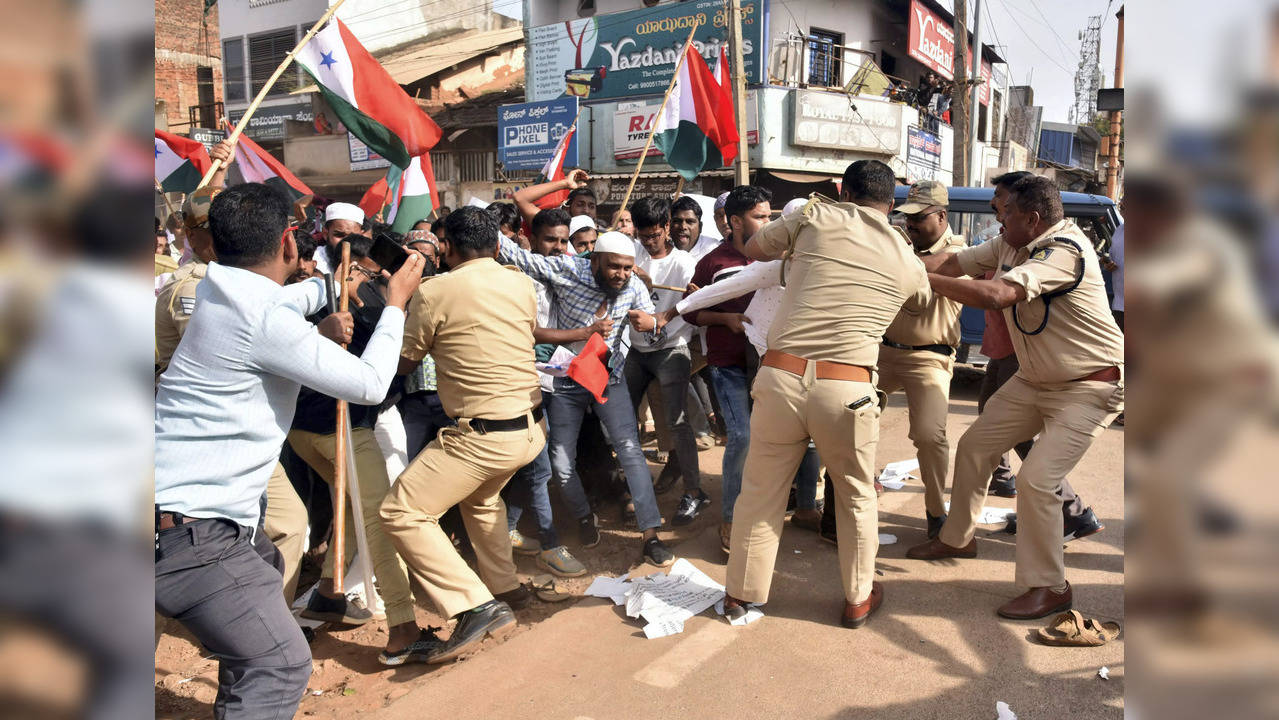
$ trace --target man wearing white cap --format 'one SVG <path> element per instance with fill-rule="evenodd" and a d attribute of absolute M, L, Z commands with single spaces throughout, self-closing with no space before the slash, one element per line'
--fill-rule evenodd
<path fill-rule="evenodd" d="M 598 236 L 598 230 L 594 219 L 586 215 L 580 215 L 572 217 L 569 228 L 569 241 L 576 253 L 580 254 L 592 251 Z"/>
<path fill-rule="evenodd" d="M 600 402 L 584 387 L 568 377 L 554 378 L 554 391 L 546 398 L 550 435 L 550 454 L 553 471 L 560 483 L 581 487 L 576 468 L 576 445 L 586 409 L 592 408 L 608 433 L 625 474 L 635 507 L 636 522 L 642 534 L 644 560 L 662 568 L 673 563 L 674 556 L 656 535 L 662 521 L 654 493 L 651 475 L 639 444 L 634 411 L 623 371 L 626 357 L 626 325 L 641 333 L 656 331 L 658 323 L 648 289 L 632 272 L 635 264 L 633 240 L 619 232 L 603 232 L 589 258 L 564 255 L 545 257 L 523 249 L 505 237 L 499 238 L 498 260 L 513 264 L 534 279 L 546 284 L 553 294 L 552 319 L 559 328 L 588 327 L 607 317 L 613 324 L 600 334 L 610 350 L 608 384 L 603 394 L 605 402 Z M 581 543 L 588 548 L 600 541 L 594 513 L 578 518 Z M 578 353 L 587 345 L 585 340 L 567 345 L 570 350 Z"/>
<path fill-rule="evenodd" d="M 317 248 L 314 256 L 317 271 L 321 273 L 332 273 L 333 263 L 330 258 L 329 248 L 335 248 L 346 236 L 362 232 L 365 215 L 361 207 L 348 203 L 336 202 L 328 205 L 325 211 L 325 221 L 323 233 L 324 245 Z"/>

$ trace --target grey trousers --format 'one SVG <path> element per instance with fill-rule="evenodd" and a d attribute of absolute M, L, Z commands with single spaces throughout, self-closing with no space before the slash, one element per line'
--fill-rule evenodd
<path fill-rule="evenodd" d="M 978 414 L 982 412 L 988 399 L 1019 371 L 1019 363 L 1014 353 L 1004 358 L 989 360 L 979 393 L 978 404 Z M 1063 505 L 1063 516 L 1067 519 L 1082 515 L 1086 509 L 1068 481 L 1064 478 L 1057 493 Z M 1009 457 L 1006 452 L 999 460 L 999 464 L 992 474 L 992 480 L 1007 481 L 1014 476 L 1009 461 Z M 1016 453 L 1024 462 L 1034 445 L 1033 438 L 1015 446 Z"/>
<path fill-rule="evenodd" d="M 633 406 L 638 408 L 639 402 L 651 382 L 656 381 L 660 387 L 665 418 L 673 438 L 670 460 L 681 472 L 686 493 L 700 489 L 700 476 L 697 445 L 687 408 L 690 377 L 690 354 L 686 345 L 645 353 L 633 348 L 626 360 L 625 375 Z"/>
<path fill-rule="evenodd" d="M 180 525 L 157 533 L 155 564 L 155 605 L 157 613 L 181 622 L 219 661 L 219 687 L 214 707 L 215 719 L 285 720 L 293 717 L 311 674 L 311 653 L 303 634 L 282 598 L 280 573 L 260 556 L 249 539 L 249 530 L 224 519 L 206 519 Z"/>

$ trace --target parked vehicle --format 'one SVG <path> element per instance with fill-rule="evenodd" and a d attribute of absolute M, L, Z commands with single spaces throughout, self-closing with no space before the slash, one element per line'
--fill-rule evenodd
<path fill-rule="evenodd" d="M 948 191 L 949 203 L 947 207 L 952 230 L 965 233 L 969 244 L 976 245 L 996 237 L 1000 231 L 1000 225 L 996 220 L 990 206 L 994 191 L 992 187 L 949 187 Z M 1114 232 L 1122 221 L 1116 203 L 1108 197 L 1082 193 L 1063 192 L 1061 196 L 1066 217 L 1074 220 L 1092 239 L 1100 255 L 1107 255 Z M 985 366 L 985 358 L 970 350 L 980 347 L 985 325 L 985 311 L 965 306 L 960 315 L 961 333 L 961 345 L 958 349 L 957 362 Z M 895 195 L 895 206 L 905 201 L 909 186 L 898 186 Z"/>

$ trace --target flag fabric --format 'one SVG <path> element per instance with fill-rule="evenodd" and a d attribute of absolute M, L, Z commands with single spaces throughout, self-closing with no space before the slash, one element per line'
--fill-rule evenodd
<path fill-rule="evenodd" d="M 386 177 L 382 177 L 371 186 L 362 197 L 358 205 L 364 212 L 366 218 L 372 218 L 382 212 L 387 203 L 390 188 Z"/>
<path fill-rule="evenodd" d="M 203 143 L 156 129 L 155 134 L 154 163 L 155 178 L 164 192 L 179 192 L 190 193 L 196 189 L 200 181 L 211 165 L 211 160 Z"/>
<path fill-rule="evenodd" d="M 723 167 L 737 156 L 738 133 L 734 120 L 732 98 L 727 86 L 727 70 L 723 70 L 724 84 L 719 83 L 700 54 L 688 47 L 673 87 L 661 115 L 655 120 L 653 142 L 663 153 L 667 162 L 686 180 L 694 180 L 702 170 Z"/>
<path fill-rule="evenodd" d="M 257 182 L 269 185 L 284 193 L 293 202 L 305 195 L 310 195 L 314 192 L 295 176 L 280 162 L 244 134 L 240 134 L 235 146 L 235 162 L 232 167 L 237 168 L 243 182 Z"/>
<path fill-rule="evenodd" d="M 558 143 L 551 157 L 541 170 L 540 179 L 541 183 L 552 182 L 564 179 L 564 162 L 568 148 L 576 131 L 576 120 L 573 125 L 567 130 Z M 550 209 L 559 207 L 567 198 L 569 190 L 561 190 L 542 197 L 533 203 L 541 209 Z"/>
<path fill-rule="evenodd" d="M 386 218 L 394 232 L 405 233 L 412 229 L 413 225 L 429 216 L 439 205 L 429 153 L 411 159 L 409 167 L 403 170 L 393 167 L 388 172 L 386 180 L 388 187 L 387 201 L 391 208 Z"/>
<path fill-rule="evenodd" d="M 570 363 L 566 375 L 593 394 L 596 400 L 602 404 L 608 402 L 604 394 L 608 384 L 609 372 L 604 362 L 604 358 L 608 352 L 608 348 L 599 333 L 593 333 L 580 353 Z"/>
<path fill-rule="evenodd" d="M 732 99 L 732 89 L 729 78 L 729 67 L 727 55 L 726 46 L 721 45 L 720 50 L 720 54 L 713 73 L 715 80 Z"/>
<path fill-rule="evenodd" d="M 324 97 L 343 125 L 373 150 L 399 168 L 407 168 L 414 158 L 425 153 L 439 141 L 442 132 L 438 126 L 367 51 L 340 20 L 335 19 L 296 55 L 297 61 L 316 83 Z"/>

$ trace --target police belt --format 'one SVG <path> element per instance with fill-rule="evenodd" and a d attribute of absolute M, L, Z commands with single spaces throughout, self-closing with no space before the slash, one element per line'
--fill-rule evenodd
<path fill-rule="evenodd" d="M 529 415 L 522 415 L 514 418 L 497 420 L 480 418 L 474 418 L 467 421 L 471 429 L 480 434 L 485 434 L 493 432 L 513 431 L 527 429 L 529 425 Z M 531 411 L 533 423 L 541 422 L 543 416 L 543 408 L 539 406 Z"/>
<path fill-rule="evenodd" d="M 883 338 L 882 344 L 886 346 L 900 350 L 913 351 L 929 351 L 950 357 L 955 354 L 955 349 L 949 345 L 939 344 L 934 344 L 913 346 L 896 343 Z"/>
<path fill-rule="evenodd" d="M 862 366 L 826 361 L 816 361 L 815 375 L 816 379 L 830 379 L 871 383 L 871 369 Z M 802 377 L 805 373 L 809 361 L 801 357 L 780 351 L 769 349 L 761 360 L 762 365 L 775 368 Z"/>

